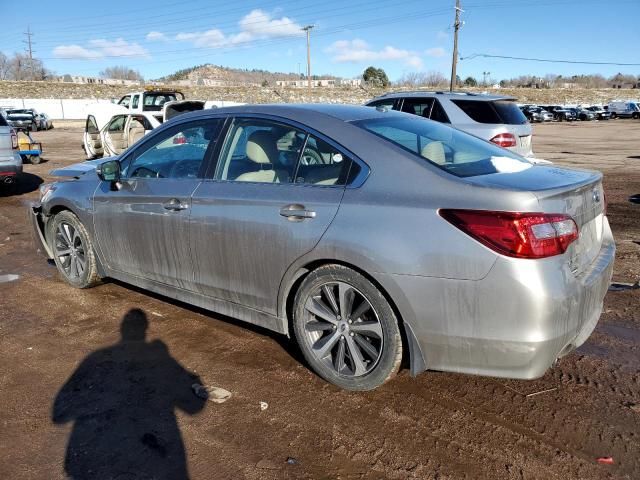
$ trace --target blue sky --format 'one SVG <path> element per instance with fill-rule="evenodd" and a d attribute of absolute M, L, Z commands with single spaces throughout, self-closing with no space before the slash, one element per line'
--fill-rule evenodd
<path fill-rule="evenodd" d="M 29 26 L 34 34 L 36 56 L 55 72 L 93 76 L 107 66 L 126 65 L 138 70 L 149 80 L 195 64 L 210 63 L 233 67 L 292 72 L 305 71 L 306 59 L 305 39 L 299 29 L 312 23 L 312 71 L 316 74 L 326 73 L 350 78 L 357 76 L 369 65 L 384 68 L 392 80 L 412 71 L 439 71 L 448 77 L 450 70 L 454 0 L 340 0 L 220 1 L 192 0 L 185 2 L 154 0 L 91 2 L 84 0 L 32 0 L 26 5 L 14 1 L 0 0 L 3 27 L 0 31 L 0 50 L 8 55 L 24 49 L 23 34 Z M 470 75 L 480 78 L 485 70 L 496 80 L 522 75 L 601 73 L 607 76 L 620 72 L 640 75 L 640 66 L 586 65 L 555 64 L 482 58 L 463 59 L 474 54 L 484 54 L 600 62 L 640 63 L 640 0 L 462 0 L 464 26 L 460 33 L 458 74 L 463 78 Z"/>

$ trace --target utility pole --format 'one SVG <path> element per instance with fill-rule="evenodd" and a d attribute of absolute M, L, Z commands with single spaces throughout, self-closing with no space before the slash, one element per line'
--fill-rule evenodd
<path fill-rule="evenodd" d="M 456 74 L 458 51 L 458 32 L 461 26 L 460 18 L 460 14 L 462 11 L 460 5 L 460 0 L 456 0 L 455 12 L 454 31 L 454 41 L 452 61 L 452 67 L 450 85 L 450 91 L 453 91 L 456 83 Z"/>
<path fill-rule="evenodd" d="M 487 81 L 486 81 L 488 74 L 489 76 L 491 72 L 487 71 L 483 71 L 483 86 L 485 86 L 487 85 Z"/>
<path fill-rule="evenodd" d="M 314 25 L 307 25 L 301 29 L 306 32 L 307 46 L 307 70 L 308 88 L 308 92 L 310 96 L 311 92 L 311 70 L 310 47 L 310 32 Z"/>
<path fill-rule="evenodd" d="M 24 32 L 28 40 L 22 42 L 27 45 L 26 53 L 28 54 L 29 58 L 30 76 L 30 80 L 33 81 L 34 79 L 34 71 L 33 54 L 32 45 L 33 43 L 31 38 L 33 34 L 30 30 L 30 26 L 28 26 L 27 32 Z"/>

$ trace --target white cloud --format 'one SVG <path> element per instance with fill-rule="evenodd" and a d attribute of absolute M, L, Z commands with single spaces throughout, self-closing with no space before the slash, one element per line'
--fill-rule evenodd
<path fill-rule="evenodd" d="M 82 46 L 74 44 L 70 45 L 62 45 L 58 46 L 53 49 L 53 55 L 58 58 L 81 59 L 98 59 L 106 57 L 129 57 L 148 56 L 148 51 L 143 47 L 136 43 L 132 43 L 125 41 L 122 37 L 112 41 L 104 39 L 94 39 L 89 41 L 86 48 Z"/>
<path fill-rule="evenodd" d="M 96 52 L 88 50 L 78 45 L 61 45 L 53 48 L 53 53 L 54 57 L 61 58 L 88 59 L 96 56 Z"/>
<path fill-rule="evenodd" d="M 449 38 L 449 34 L 446 32 L 441 30 L 437 32 L 436 37 L 439 40 L 446 40 Z"/>
<path fill-rule="evenodd" d="M 167 41 L 169 40 L 165 34 L 161 32 L 155 31 L 151 31 L 145 36 L 146 40 L 151 41 Z"/>
<path fill-rule="evenodd" d="M 407 50 L 396 48 L 392 46 L 386 46 L 379 50 L 374 50 L 366 41 L 359 39 L 352 40 L 340 40 L 335 42 L 326 49 L 326 52 L 332 55 L 332 60 L 339 63 L 358 63 L 383 60 L 392 61 L 399 61 L 408 66 L 418 69 L 422 68 L 422 60 L 418 53 Z"/>
<path fill-rule="evenodd" d="M 183 32 L 179 33 L 175 36 L 175 40 L 180 41 L 189 41 L 198 47 L 202 47 L 217 48 L 244 44 L 256 40 L 283 37 L 297 35 L 302 35 L 301 26 L 288 17 L 274 18 L 268 13 L 259 9 L 255 9 L 243 17 L 239 22 L 240 31 L 234 34 L 226 35 L 219 29 L 213 29 L 202 32 Z"/>
<path fill-rule="evenodd" d="M 445 49 L 441 47 L 432 47 L 434 48 L 430 48 L 425 51 L 425 54 L 431 57 L 443 57 L 446 53 Z"/>

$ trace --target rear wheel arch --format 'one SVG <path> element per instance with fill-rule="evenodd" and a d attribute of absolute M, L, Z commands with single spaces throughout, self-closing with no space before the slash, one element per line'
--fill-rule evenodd
<path fill-rule="evenodd" d="M 297 292 L 307 276 L 319 268 L 329 265 L 338 265 L 351 269 L 360 274 L 373 284 L 381 293 L 389 304 L 398 321 L 404 350 L 402 364 L 406 365 L 407 360 L 413 377 L 426 369 L 425 358 L 411 327 L 404 319 L 396 303 L 389 293 L 379 281 L 365 270 L 348 262 L 332 259 L 317 259 L 300 266 L 290 278 L 283 295 L 279 308 L 280 318 L 287 323 L 283 327 L 289 337 L 293 331 L 293 314 L 294 302 Z"/>

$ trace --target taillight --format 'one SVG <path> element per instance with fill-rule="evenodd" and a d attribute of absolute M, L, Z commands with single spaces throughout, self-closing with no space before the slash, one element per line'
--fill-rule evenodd
<path fill-rule="evenodd" d="M 564 253 L 570 244 L 578 238 L 578 228 L 575 222 L 570 216 L 563 214 L 523 213 L 476 210 L 443 210 L 438 211 L 443 218 L 484 245 L 501 254 L 512 257 L 533 259 L 550 257 Z"/>
<path fill-rule="evenodd" d="M 12 128 L 11 133 L 11 137 L 12 147 L 13 149 L 17 149 L 18 147 L 18 138 L 16 132 Z"/>
<path fill-rule="evenodd" d="M 183 134 L 179 134 L 173 138 L 173 144 L 185 144 L 187 143 L 187 139 L 186 138 Z"/>
<path fill-rule="evenodd" d="M 505 148 L 510 147 L 514 147 L 517 145 L 516 138 L 513 134 L 509 133 L 502 133 L 493 137 L 490 141 L 491 142 L 501 147 Z"/>

